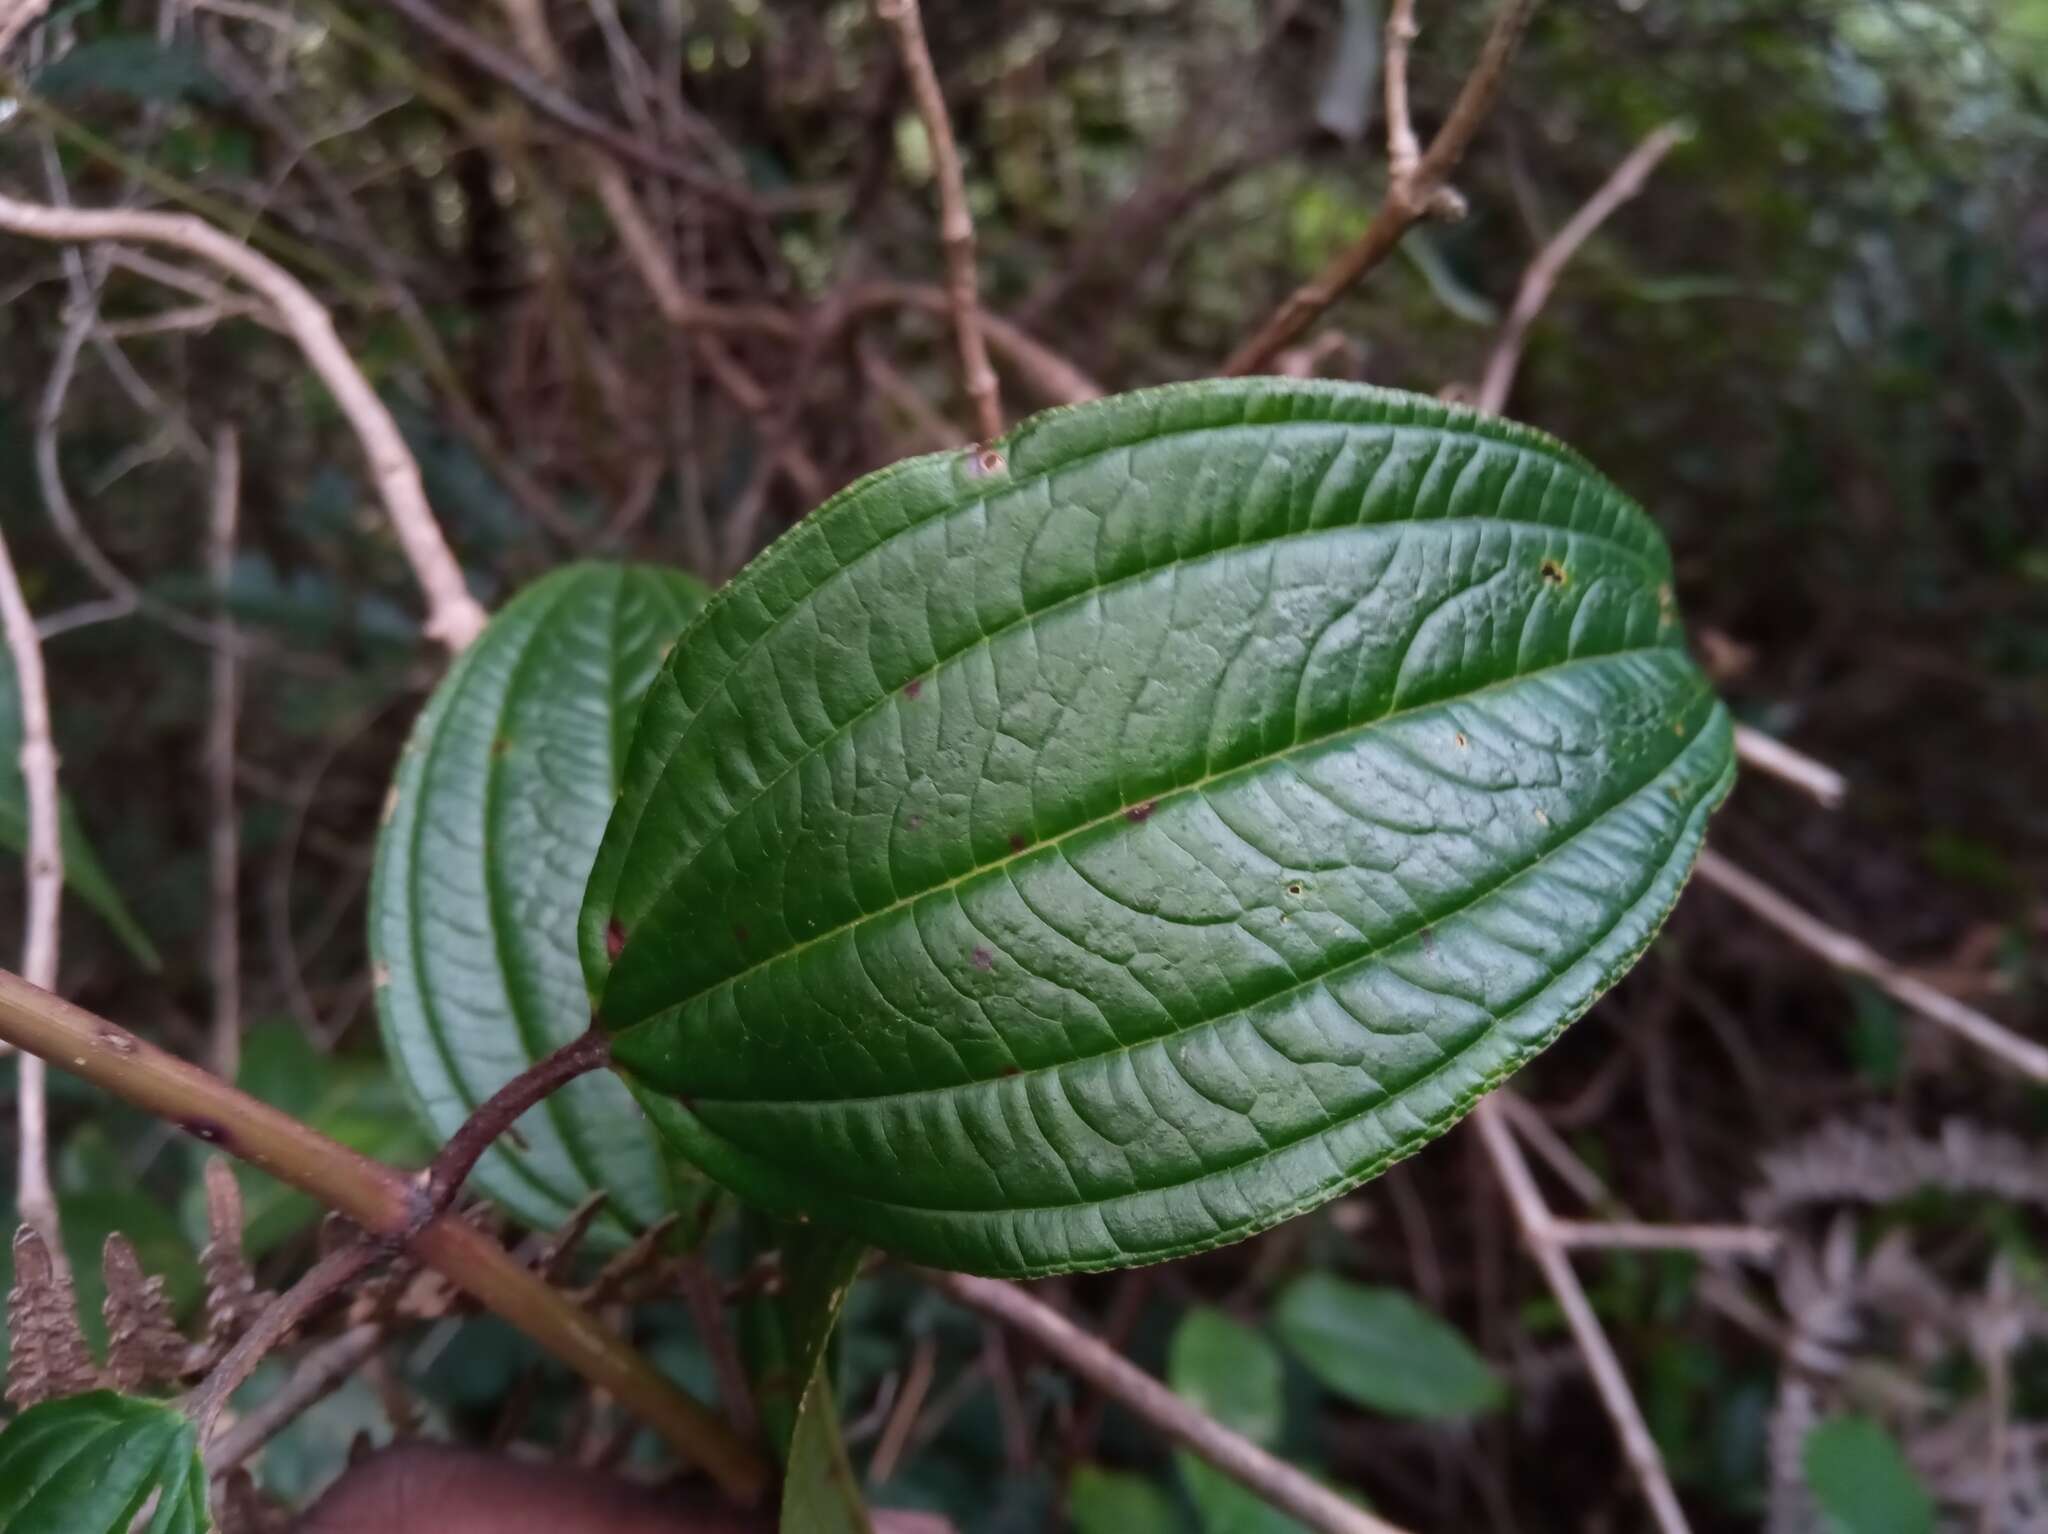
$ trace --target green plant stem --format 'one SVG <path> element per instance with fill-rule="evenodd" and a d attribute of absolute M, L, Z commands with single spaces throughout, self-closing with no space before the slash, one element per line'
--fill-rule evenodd
<path fill-rule="evenodd" d="M 488 1309 L 654 1426 L 679 1452 L 701 1466 L 733 1500 L 748 1506 L 757 1503 L 768 1484 L 769 1468 L 719 1417 L 678 1389 L 627 1344 L 472 1227 L 446 1213 L 436 1213 L 423 1179 L 357 1153 L 255 1098 L 138 1038 L 109 1021 L 0 969 L 0 1038 L 260 1168 L 356 1222 L 374 1237 L 403 1246 Z"/>

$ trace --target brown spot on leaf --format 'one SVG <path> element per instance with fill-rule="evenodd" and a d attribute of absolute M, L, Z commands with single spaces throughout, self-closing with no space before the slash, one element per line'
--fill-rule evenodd
<path fill-rule="evenodd" d="M 732 931 L 735 942 L 741 945 L 746 945 L 750 940 L 750 929 L 742 923 L 733 927 Z"/>
<path fill-rule="evenodd" d="M 1469 748 L 1469 740 L 1463 731 L 1453 733 L 1454 744 L 1458 750 L 1465 750 Z"/>
<path fill-rule="evenodd" d="M 1029 840 L 1022 833 L 1012 833 L 1008 839 L 1010 848 L 1013 853 L 1022 853 L 1029 844 Z"/>
<path fill-rule="evenodd" d="M 920 829 L 924 822 L 923 817 L 917 813 L 908 816 L 905 823 L 908 830 L 915 831 Z"/>
<path fill-rule="evenodd" d="M 1000 1077 L 1007 1078 L 1015 1077 L 1021 1074 L 1020 1068 L 1013 1064 L 1004 1066 L 1000 1072 Z"/>
<path fill-rule="evenodd" d="M 1563 586 L 1567 580 L 1567 573 L 1563 565 L 1553 558 L 1545 558 L 1540 565 L 1540 574 L 1544 582 L 1554 587 Z"/>
<path fill-rule="evenodd" d="M 617 961 L 626 945 L 626 932 L 619 920 L 615 917 L 608 922 L 605 937 L 606 953 L 610 961 Z"/>
<path fill-rule="evenodd" d="M 495 758 L 501 758 L 507 754 L 511 748 L 510 738 L 502 735 L 494 738 L 491 747 L 491 755 Z"/>
<path fill-rule="evenodd" d="M 904 684 L 902 690 L 903 694 L 907 699 L 915 700 L 921 695 L 923 684 L 922 679 L 914 678 Z"/>
<path fill-rule="evenodd" d="M 1141 824 L 1151 817 L 1156 808 L 1156 801 L 1148 801 L 1127 808 L 1124 813 L 1127 820 L 1135 824 Z"/>
<path fill-rule="evenodd" d="M 981 946 L 976 946 L 972 951 L 972 961 L 975 967 L 985 971 L 994 969 L 994 957 L 990 950 Z"/>

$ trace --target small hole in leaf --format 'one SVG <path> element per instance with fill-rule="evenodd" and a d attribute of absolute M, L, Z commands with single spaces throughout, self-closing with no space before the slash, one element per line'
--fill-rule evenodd
<path fill-rule="evenodd" d="M 982 448 L 970 460 L 970 473 L 977 477 L 990 477 L 1003 471 L 1006 466 L 1006 461 L 1001 453 L 992 448 Z"/>
<path fill-rule="evenodd" d="M 1304 893 L 1304 886 L 1299 882 L 1291 882 L 1287 887 L 1287 892 L 1290 896 L 1299 897 Z"/>
<path fill-rule="evenodd" d="M 1541 577 L 1545 583 L 1554 587 L 1562 586 L 1567 581 L 1567 573 L 1563 565 L 1553 558 L 1547 558 L 1542 561 L 1540 568 Z"/>
<path fill-rule="evenodd" d="M 1454 744 L 1458 750 L 1464 750 L 1469 748 L 1469 740 L 1463 731 L 1453 733 Z"/>

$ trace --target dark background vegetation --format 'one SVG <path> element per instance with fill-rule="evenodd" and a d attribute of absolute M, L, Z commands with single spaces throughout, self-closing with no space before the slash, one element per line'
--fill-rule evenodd
<path fill-rule="evenodd" d="M 1693 133 L 1578 257 L 1534 330 L 1509 412 L 1572 442 L 1650 508 L 1671 539 L 1697 645 L 1740 715 L 1846 771 L 1855 791 L 1834 814 L 1753 774 L 1715 825 L 1715 843 L 1819 914 L 2026 1032 L 2043 1023 L 2048 866 L 2048 6 L 2034 0 L 1561 0 L 1540 9 L 1502 101 L 1457 178 L 1471 216 L 1426 228 L 1327 315 L 1291 367 L 1431 392 L 1475 381 L 1528 258 L 1646 132 L 1678 117 Z M 449 537 L 487 602 L 580 554 L 669 561 L 714 578 L 808 509 L 775 460 L 797 446 L 829 489 L 896 457 L 968 435 L 943 310 L 927 148 L 887 41 L 855 2 L 639 0 L 551 8 L 579 99 L 752 191 L 737 210 L 654 175 L 639 184 L 682 273 L 707 300 L 788 318 L 722 334 L 763 397 L 743 401 L 654 306 L 592 196 L 579 149 L 527 103 L 377 5 L 173 6 L 82 0 L 49 29 L 40 100 L 0 124 L 0 187 L 88 204 L 196 205 L 243 236 L 278 236 L 412 436 Z M 1586 1255 L 1579 1263 L 1700 1529 L 1817 1527 L 1799 1492 L 1801 1422 L 1844 1411 L 1881 1420 L 1963 1528 L 2022 1527 L 2019 1492 L 1976 1522 L 1988 1453 L 2038 1478 L 2048 1443 L 2042 1208 L 2048 1205 L 2048 1101 L 1700 889 L 1641 968 L 1517 1083 L 1635 1216 L 1726 1223 L 1789 1207 L 1778 1265 L 1711 1273 L 1686 1255 Z M 247 1083 L 359 1144 L 401 1157 L 421 1147 L 378 1060 L 361 920 L 373 835 L 398 746 L 439 666 L 354 443 L 288 343 L 245 320 L 85 349 L 56 430 L 64 472 L 92 537 L 157 600 L 205 615 L 205 477 L 181 444 L 237 425 L 247 465 L 232 611 L 255 641 L 238 732 Z M 930 0 L 926 20 L 969 172 L 985 302 L 1108 390 L 1206 374 L 1290 288 L 1365 224 L 1385 183 L 1369 0 Z M 1465 1332 L 1508 1383 L 1507 1404 L 1459 1425 L 1402 1421 L 1319 1392 L 1290 1364 L 1282 1445 L 1420 1529 L 1630 1529 L 1645 1516 L 1613 1437 L 1475 1145 L 1456 1134 L 1375 1185 L 1253 1242 L 1160 1270 L 1062 1284 L 1057 1298 L 1157 1370 L 1186 1308 L 1208 1302 L 1259 1328 L 1283 1284 L 1311 1266 L 1410 1291 Z M 1217 1523 L 1155 1441 L 909 1280 L 884 1274 L 857 1295 L 845 1346 L 845 1407 L 858 1457 L 872 1454 L 920 1352 L 932 1381 L 878 1499 L 946 1510 L 969 1532 L 1051 1528 L 1070 1504 L 1116 1534 Z M 181 1050 L 205 1047 L 207 653 L 146 616 L 75 628 L 47 646 L 66 787 L 163 966 L 149 974 L 82 905 L 67 914 L 63 990 Z M 410 1415 L 452 1436 L 574 1446 L 586 1405 L 492 1323 L 447 1321 L 410 1336 L 273 1450 L 259 1478 L 287 1503 L 332 1476 L 352 1435 Z M 55 1149 L 67 1228 L 81 1253 L 118 1226 L 190 1297 L 196 1161 L 185 1144 L 57 1077 Z M 0 242 L 0 516 L 39 615 L 102 595 L 42 515 L 32 441 L 69 303 L 56 248 Z M 1485 8 L 1425 0 L 1413 89 L 1426 132 L 1470 66 Z M 1911 1198 L 1858 1195 L 1867 1167 L 1946 1134 L 1955 1153 Z M 272 1200 L 266 1269 L 289 1276 L 310 1251 L 309 1210 Z M 103 310 L 115 328 L 187 301 L 116 271 Z M 702 1371 L 686 1324 L 657 1305 L 638 1321 L 657 1354 Z M 1046 392 L 998 352 L 1013 417 Z M 2007 1328 L 1980 1347 L 1963 1320 L 1990 1315 Z"/>

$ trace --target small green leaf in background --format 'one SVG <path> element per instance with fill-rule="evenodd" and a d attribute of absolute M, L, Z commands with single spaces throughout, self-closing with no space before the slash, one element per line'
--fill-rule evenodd
<path fill-rule="evenodd" d="M 1849 1038 L 1849 1051 L 1857 1070 L 1872 1086 L 1888 1090 L 1898 1084 L 1904 1063 L 1906 1040 L 1898 1008 L 1885 994 L 1867 982 L 1851 978 L 1848 985 L 1855 1011 Z"/>
<path fill-rule="evenodd" d="M 583 967 L 622 1072 L 679 1105 L 663 1122 L 688 1159 L 765 1209 L 834 1223 L 900 1256 L 1005 1278 L 1130 1266 L 1239 1241 L 1356 1185 L 1456 1122 L 1481 1093 L 1534 1055 L 1637 960 L 1676 899 L 1734 770 L 1729 715 L 1684 649 L 1669 549 L 1645 512 L 1561 444 L 1509 423 L 1389 390 L 1259 378 L 1146 390 L 1037 416 L 986 449 L 913 458 L 859 481 L 785 535 L 707 603 L 650 692 L 578 924 Z"/>
<path fill-rule="evenodd" d="M 1283 1360 L 1265 1335 L 1212 1307 L 1191 1309 L 1176 1329 L 1169 1350 L 1168 1377 L 1170 1388 L 1208 1415 L 1264 1447 L 1277 1441 L 1284 1427 Z"/>
<path fill-rule="evenodd" d="M 1829 1524 L 1830 1534 L 1930 1534 L 1935 1525 L 1932 1499 L 1891 1435 L 1877 1422 L 1862 1417 L 1834 1417 L 1817 1424 L 1808 1432 L 1801 1455 L 1807 1483 Z"/>
<path fill-rule="evenodd" d="M 130 1534 L 130 1525 L 154 1493 L 161 1495 L 146 1534 L 203 1534 L 209 1527 L 206 1481 L 190 1421 L 171 1407 L 101 1391 L 44 1403 L 22 1413 L 0 1435 L 0 1529 L 9 1534 Z"/>
<path fill-rule="evenodd" d="M 781 1534 L 869 1534 L 870 1522 L 866 1501 L 843 1442 L 830 1369 L 825 1366 L 828 1343 L 866 1250 L 863 1244 L 813 1225 L 788 1230 L 780 1245 L 784 1287 L 772 1303 L 770 1346 L 755 1365 L 768 1364 L 773 1377 L 757 1374 L 757 1399 L 771 1443 L 785 1457 Z M 785 1434 L 786 1404 L 792 1392 L 796 1401 L 794 1420 Z"/>
<path fill-rule="evenodd" d="M 1310 1273 L 1290 1284 L 1275 1307 L 1274 1320 L 1280 1338 L 1300 1363 L 1327 1388 L 1360 1405 L 1396 1416 L 1426 1419 L 1458 1418 L 1497 1408 L 1505 1399 L 1504 1387 L 1496 1374 L 1459 1331 L 1398 1290 L 1357 1285 L 1325 1273 Z"/>
<path fill-rule="evenodd" d="M 1169 1346 L 1168 1383 L 1177 1395 L 1261 1447 L 1276 1446 L 1284 1427 L 1283 1360 L 1263 1334 L 1215 1309 L 1198 1306 L 1182 1320 Z M 1200 1458 L 1181 1450 L 1174 1457 L 1204 1534 L 1301 1534 L 1303 1526 Z"/>
<path fill-rule="evenodd" d="M 803 1395 L 789 1451 L 782 1497 L 780 1534 L 870 1534 L 871 1522 L 860 1483 L 847 1457 L 830 1382 L 823 1373 L 812 1378 Z"/>
<path fill-rule="evenodd" d="M 619 772 L 641 701 L 666 652 L 705 594 L 694 579 L 665 569 L 579 563 L 551 573 L 505 604 L 441 682 L 417 723 L 397 771 L 392 810 L 380 838 L 370 900 L 370 942 L 378 980 L 378 1008 L 388 1055 L 432 1136 L 443 1141 L 499 1086 L 590 1026 L 590 1005 L 576 951 L 576 918 L 584 881 L 618 792 Z M 558 1226 L 596 1189 L 610 1194 L 590 1234 L 594 1247 L 615 1249 L 675 1209 L 689 1215 L 697 1200 L 682 1197 L 667 1150 L 618 1080 L 603 1072 L 574 1082 L 528 1113 L 477 1165 L 477 1183 L 514 1216 L 537 1229 Z"/>
<path fill-rule="evenodd" d="M 131 913 L 89 842 L 68 795 L 59 800 L 59 832 L 66 887 L 93 908 L 140 964 L 153 971 L 160 966 L 158 953 Z M 20 764 L 22 724 L 18 683 L 11 658 L 0 648 L 0 846 L 20 854 L 27 844 L 27 796 Z"/>
<path fill-rule="evenodd" d="M 1075 1470 L 1069 1490 L 1069 1511 L 1074 1534 L 1180 1534 L 1184 1524 L 1169 1495 L 1152 1480 L 1139 1474 L 1084 1464 Z"/>

